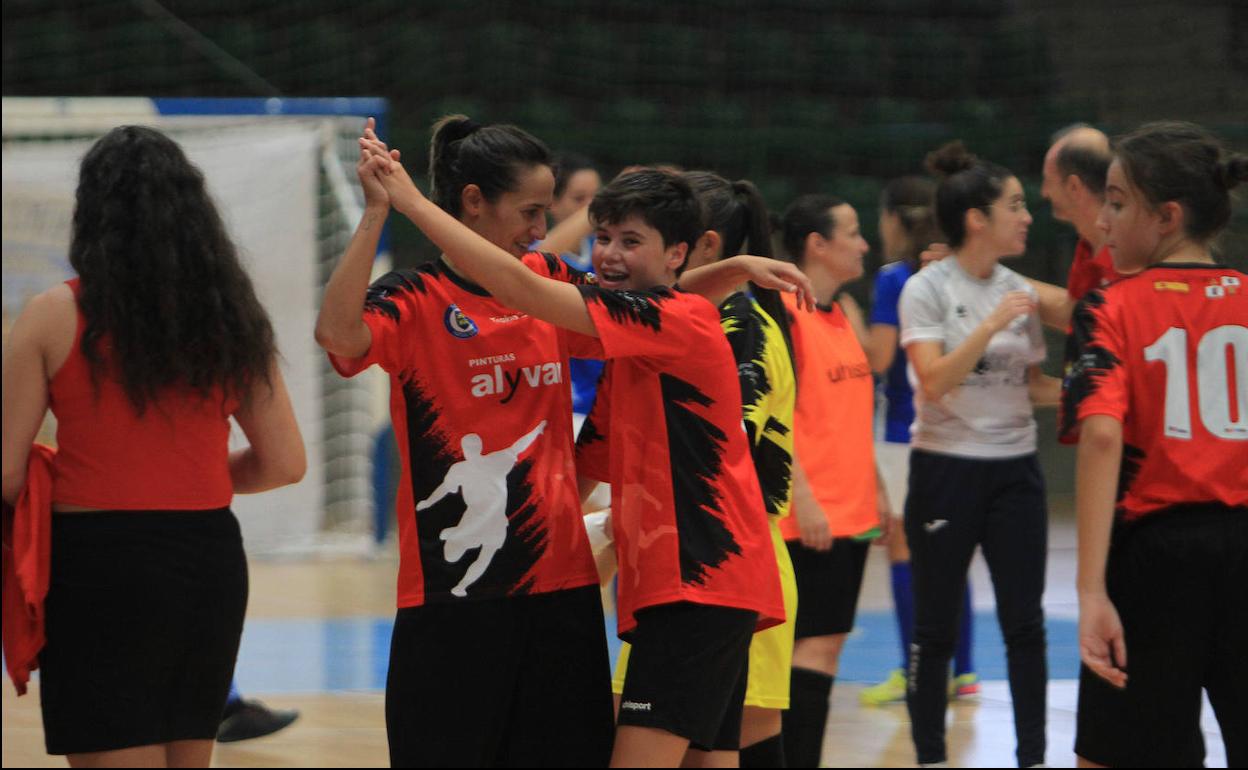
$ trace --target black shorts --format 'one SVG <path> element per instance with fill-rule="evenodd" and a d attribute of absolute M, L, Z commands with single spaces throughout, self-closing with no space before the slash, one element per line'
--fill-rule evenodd
<path fill-rule="evenodd" d="M 51 584 L 45 604 L 47 643 L 40 655 L 40 693 L 46 745 L 49 754 L 97 752 L 183 740 L 214 739 L 229 691 L 242 630 L 248 591 L 247 566 L 238 522 L 228 508 L 206 511 L 111 511 L 52 515 Z"/>
<path fill-rule="evenodd" d="M 871 541 L 835 538 L 829 551 L 817 551 L 807 547 L 798 540 L 786 541 L 792 561 L 798 590 L 798 609 L 795 627 L 795 639 L 850 633 L 853 629 L 858 601 Z"/>
<path fill-rule="evenodd" d="M 609 762 L 614 734 L 609 662 L 599 586 L 592 586 L 527 596 L 436 603 L 398 610 L 392 638 L 386 693 L 386 721 L 392 767 L 605 767 Z"/>
<path fill-rule="evenodd" d="M 618 718 L 619 725 L 659 728 L 690 740 L 691 747 L 705 751 L 739 749 L 740 727 L 748 675 L 748 651 L 758 619 L 757 613 L 741 609 L 682 602 L 648 607 L 635 613 L 637 624 L 627 639 L 632 644 Z"/>
<path fill-rule="evenodd" d="M 1084 668 L 1081 674 L 1075 752 L 1085 759 L 1108 766 L 1199 767 L 1204 763 L 1204 745 L 1200 724 L 1202 688 L 1206 691 L 1222 729 L 1229 767 L 1248 766 L 1248 575 L 1248 510 L 1211 506 L 1190 506 L 1154 515 L 1115 531 L 1106 571 L 1107 589 L 1123 623 L 1127 654 L 1128 686 L 1120 691 Z"/>

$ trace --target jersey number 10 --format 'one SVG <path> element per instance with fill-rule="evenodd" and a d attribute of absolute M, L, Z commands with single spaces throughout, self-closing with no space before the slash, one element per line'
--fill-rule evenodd
<path fill-rule="evenodd" d="M 1210 330 L 1198 342 L 1196 354 L 1196 377 L 1200 418 L 1206 429 L 1216 437 L 1233 440 L 1248 440 L 1248 326 L 1224 325 Z M 1183 439 L 1191 439 L 1191 412 L 1188 374 L 1187 329 L 1171 327 L 1143 352 L 1146 361 L 1161 361 L 1166 365 L 1165 436 Z M 1233 387 L 1236 408 L 1233 413 L 1230 400 Z M 1229 362 L 1226 352 L 1229 346 L 1232 353 Z"/>

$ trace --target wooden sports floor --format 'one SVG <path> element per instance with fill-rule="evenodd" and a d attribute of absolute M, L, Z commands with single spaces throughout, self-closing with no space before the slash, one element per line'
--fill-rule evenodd
<path fill-rule="evenodd" d="M 392 548 L 373 558 L 340 558 L 293 562 L 252 561 L 251 596 L 237 679 L 246 697 L 259 697 L 271 706 L 300 708 L 302 716 L 292 727 L 270 737 L 216 747 L 213 765 L 219 767 L 386 767 L 383 691 L 397 560 Z M 860 707 L 857 694 L 865 686 L 884 677 L 900 657 L 892 615 L 887 563 L 881 549 L 873 549 L 864 583 L 858 625 L 846 648 L 833 695 L 823 754 L 824 767 L 913 767 L 914 758 L 905 706 Z M 999 633 L 995 628 L 992 593 L 982 558 L 971 568 L 976 610 L 976 667 L 985 681 L 978 699 L 957 701 L 950 706 L 949 744 L 951 765 L 971 767 L 1015 766 L 1012 714 Z M 1076 689 L 1077 645 L 1075 641 L 1074 528 L 1065 503 L 1054 500 L 1045 604 L 1049 627 L 1049 766 L 1072 767 Z M 45 755 L 36 682 L 28 696 L 17 698 L 9 681 L 3 685 L 3 767 L 65 767 L 63 758 Z M 1227 765 L 1219 731 L 1206 705 L 1204 722 L 1209 766 Z"/>

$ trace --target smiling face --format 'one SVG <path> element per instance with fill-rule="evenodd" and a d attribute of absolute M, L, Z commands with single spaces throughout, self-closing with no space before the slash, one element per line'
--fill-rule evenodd
<path fill-rule="evenodd" d="M 1135 272 L 1150 263 L 1162 240 L 1161 217 L 1158 211 L 1148 203 L 1139 189 L 1130 182 L 1119 160 L 1114 160 L 1111 164 L 1107 176 L 1106 198 L 1097 221 L 1098 228 L 1106 234 L 1106 245 L 1110 248 L 1115 269 L 1125 273 Z"/>
<path fill-rule="evenodd" d="M 1021 184 L 1017 178 L 1011 177 L 1004 182 L 1002 194 L 990 205 L 978 234 L 994 252 L 1000 256 L 1014 256 L 1025 253 L 1028 231 L 1033 220 L 1027 209 L 1024 192 Z M 973 210 L 982 215 L 983 210 Z"/>
<path fill-rule="evenodd" d="M 549 166 L 535 165 L 519 172 L 515 189 L 502 193 L 495 202 L 485 201 L 476 185 L 468 185 L 463 192 L 464 206 L 462 220 L 472 229 L 494 244 L 518 257 L 530 251 L 530 245 L 546 236 L 546 213 L 553 202 L 554 176 Z"/>
<path fill-rule="evenodd" d="M 676 271 L 684 262 L 688 244 L 680 243 L 666 246 L 659 231 L 645 222 L 641 216 L 633 214 L 616 223 L 598 223 L 592 259 L 599 285 L 604 288 L 642 290 L 660 286 L 669 286 L 676 281 Z"/>

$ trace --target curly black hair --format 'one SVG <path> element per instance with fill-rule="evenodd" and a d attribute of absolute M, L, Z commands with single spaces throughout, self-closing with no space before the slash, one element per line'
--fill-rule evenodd
<path fill-rule="evenodd" d="M 156 130 L 139 126 L 120 126 L 100 138 L 82 159 L 68 260 L 80 277 L 80 307 L 86 322 L 80 346 L 97 381 L 103 373 L 119 381 L 139 414 L 169 386 L 189 387 L 207 399 L 220 392 L 243 399 L 258 376 L 267 382 L 276 351 L 273 329 L 205 185 L 204 176 L 173 140 Z"/>

